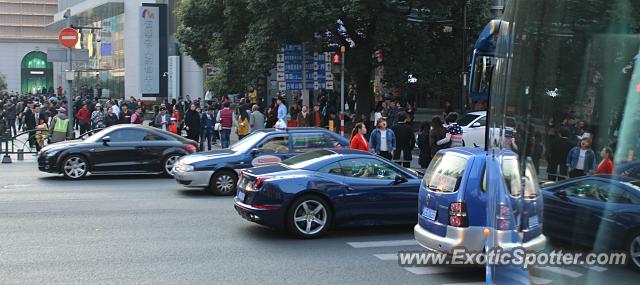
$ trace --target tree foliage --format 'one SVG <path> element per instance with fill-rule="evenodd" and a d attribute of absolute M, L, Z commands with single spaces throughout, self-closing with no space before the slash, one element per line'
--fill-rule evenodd
<path fill-rule="evenodd" d="M 6 79 L 5 75 L 0 73 L 0 91 L 3 91 L 7 89 L 7 86 Z"/>
<path fill-rule="evenodd" d="M 469 40 L 474 38 L 489 19 L 489 0 L 476 1 L 454 0 L 264 0 L 182 0 L 176 13 L 181 23 L 176 37 L 182 44 L 184 51 L 191 55 L 200 65 L 211 64 L 221 69 L 209 84 L 217 92 L 241 91 L 255 78 L 266 75 L 275 65 L 275 56 L 283 43 L 303 43 L 317 51 L 336 50 L 339 45 L 347 46 L 346 63 L 348 80 L 356 82 L 358 87 L 358 105 L 361 113 L 368 113 L 373 97 L 370 81 L 372 72 L 377 64 L 383 64 L 385 68 L 385 79 L 388 86 L 406 87 L 407 75 L 410 73 L 421 79 L 416 87 L 421 91 L 419 95 L 430 92 L 445 96 L 460 94 L 460 77 L 463 47 L 462 40 L 462 13 L 464 5 L 468 5 Z M 384 52 L 384 63 L 378 63 L 372 56 L 377 49 Z M 439 20 L 453 20 L 450 31 L 445 33 L 444 26 Z"/>

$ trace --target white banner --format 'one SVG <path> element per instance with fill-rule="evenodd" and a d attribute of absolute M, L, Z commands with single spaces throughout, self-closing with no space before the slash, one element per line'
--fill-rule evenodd
<path fill-rule="evenodd" d="M 139 8 L 139 14 L 141 38 L 139 54 L 140 68 L 140 89 L 142 94 L 160 94 L 159 74 L 160 64 L 159 19 L 159 8 L 156 7 L 143 6 Z"/>
<path fill-rule="evenodd" d="M 177 100 L 180 94 L 180 56 L 169 56 L 168 59 L 168 97 L 169 103 L 173 99 Z"/>

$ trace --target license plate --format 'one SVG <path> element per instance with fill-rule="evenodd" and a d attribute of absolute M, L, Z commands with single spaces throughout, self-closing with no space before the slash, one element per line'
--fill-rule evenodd
<path fill-rule="evenodd" d="M 246 194 L 245 193 L 241 191 L 237 191 L 237 196 L 240 201 L 240 202 L 244 202 L 245 196 Z"/>
<path fill-rule="evenodd" d="M 436 217 L 437 211 L 433 209 L 427 208 L 423 208 L 422 215 L 425 218 L 432 221 L 436 219 Z"/>
<path fill-rule="evenodd" d="M 528 227 L 530 228 L 535 227 L 539 225 L 539 220 L 538 216 L 531 216 L 533 217 L 529 217 L 528 222 Z"/>

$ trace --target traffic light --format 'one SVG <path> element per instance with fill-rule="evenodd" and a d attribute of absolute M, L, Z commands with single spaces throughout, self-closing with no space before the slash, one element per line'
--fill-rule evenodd
<path fill-rule="evenodd" d="M 339 64 L 341 62 L 340 59 L 340 55 L 339 53 L 335 53 L 332 58 L 332 62 L 335 64 Z"/>

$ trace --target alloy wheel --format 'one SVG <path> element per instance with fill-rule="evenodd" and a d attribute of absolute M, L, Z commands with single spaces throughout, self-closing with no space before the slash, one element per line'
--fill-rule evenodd
<path fill-rule="evenodd" d="M 306 200 L 297 206 L 294 212 L 294 223 L 298 231 L 307 235 L 313 235 L 323 230 L 327 222 L 328 217 L 326 208 L 320 202 L 313 200 Z"/>
<path fill-rule="evenodd" d="M 631 241 L 629 247 L 629 254 L 632 262 L 634 263 L 635 267 L 640 269 L 640 235 L 636 235 Z"/>
<path fill-rule="evenodd" d="M 83 159 L 74 156 L 70 158 L 65 161 L 64 170 L 65 174 L 70 178 L 75 179 L 79 178 L 85 175 L 87 168 L 87 166 Z"/>
<path fill-rule="evenodd" d="M 217 188 L 219 192 L 226 193 L 230 192 L 233 190 L 234 184 L 234 178 L 227 174 L 223 174 L 218 176 L 215 182 Z"/>
<path fill-rule="evenodd" d="M 165 162 L 165 173 L 167 173 L 167 175 L 173 176 L 174 174 L 174 167 L 178 160 L 179 160 L 180 156 L 174 155 L 169 157 L 168 157 Z"/>

